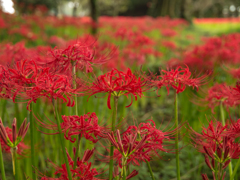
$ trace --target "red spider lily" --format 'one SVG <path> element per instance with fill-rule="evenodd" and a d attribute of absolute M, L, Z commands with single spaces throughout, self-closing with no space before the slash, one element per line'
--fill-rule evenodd
<path fill-rule="evenodd" d="M 72 97 L 72 93 L 73 93 L 77 90 L 72 88 L 72 82 L 70 76 L 60 75 L 50 73 L 48 68 L 46 68 L 42 70 L 42 71 L 36 79 L 35 82 L 36 80 L 35 86 L 26 89 L 26 98 L 30 98 L 29 102 L 28 100 L 28 106 L 32 101 L 36 102 L 37 99 L 41 97 L 46 97 L 50 100 L 59 98 L 63 100 L 63 101 L 67 103 L 67 107 L 68 106 L 74 107 L 74 101 Z"/>
<path fill-rule="evenodd" d="M 192 134 L 191 136 L 193 145 L 199 151 L 204 154 L 205 158 L 205 161 L 208 167 L 215 173 L 216 167 L 218 172 L 216 179 L 220 177 L 225 177 L 225 174 L 224 169 L 228 166 L 231 161 L 231 159 L 239 159 L 240 155 L 240 146 L 239 142 L 235 142 L 236 140 L 236 136 L 232 135 L 236 129 L 235 130 L 235 125 L 230 126 L 226 125 L 224 126 L 219 122 L 217 120 L 214 124 L 212 120 L 207 128 L 203 127 L 202 133 L 200 134 L 192 130 Z M 206 176 L 202 176 L 202 177 L 206 179 L 208 177 Z M 209 158 L 211 158 L 211 164 L 209 159 Z"/>
<path fill-rule="evenodd" d="M 233 88 L 234 92 L 235 93 L 233 93 L 236 100 L 239 101 L 240 99 L 240 82 L 239 80 L 236 84 L 235 88 Z"/>
<path fill-rule="evenodd" d="M 150 161 L 151 158 L 149 157 L 151 156 L 149 152 L 151 150 L 145 151 L 143 150 L 148 147 L 146 141 L 148 140 L 148 136 L 144 136 L 143 139 L 139 140 L 137 140 L 137 138 L 138 134 L 129 134 L 121 137 L 120 134 L 119 130 L 117 130 L 117 138 L 118 142 L 115 140 L 113 132 L 111 134 L 109 133 L 108 132 L 107 136 L 109 140 L 113 145 L 116 149 L 114 150 L 113 159 L 115 159 L 118 163 L 121 168 L 122 168 L 122 161 L 123 157 L 127 158 L 127 164 L 131 163 L 135 165 L 139 165 L 139 162 L 143 162 Z"/>
<path fill-rule="evenodd" d="M 34 61 L 28 60 L 24 60 L 16 62 L 16 67 L 14 68 L 8 68 L 6 72 L 5 70 L 5 75 L 8 80 L 12 83 L 16 84 L 19 86 L 29 86 L 34 83 L 38 73 L 40 67 L 37 67 L 36 63 Z"/>
<path fill-rule="evenodd" d="M 240 137 L 240 119 L 238 119 L 235 123 L 231 118 L 230 122 L 232 123 L 229 123 L 229 127 L 227 131 L 225 132 L 226 136 L 229 136 L 233 138 L 237 138 Z"/>
<path fill-rule="evenodd" d="M 188 86 L 193 86 L 191 87 L 195 88 L 198 90 L 198 86 L 206 84 L 206 79 L 207 77 L 210 73 L 204 75 L 197 78 L 193 78 L 192 75 L 192 74 L 189 70 L 188 66 L 186 66 L 186 68 L 179 66 L 175 69 L 172 69 L 168 71 L 163 70 L 161 71 L 161 75 L 157 77 L 160 80 L 157 80 L 153 83 L 155 83 L 157 88 L 159 89 L 163 86 L 164 86 L 168 89 L 167 90 L 169 94 L 169 86 L 174 87 L 172 88 L 176 89 L 176 93 L 179 93 L 184 91 L 187 85 Z"/>
<path fill-rule="evenodd" d="M 150 119 L 146 121 L 148 122 L 142 123 L 141 123 L 137 126 L 129 126 L 128 129 L 122 134 L 132 133 L 136 133 L 140 135 L 141 137 L 145 136 L 149 136 L 148 143 L 151 144 L 151 147 L 153 151 L 157 154 L 157 150 L 163 151 L 165 152 L 169 152 L 169 150 L 164 148 L 163 142 L 166 141 L 171 141 L 174 137 L 174 135 L 176 131 L 176 129 L 166 132 L 164 132 L 156 128 L 155 122 L 152 120 Z"/>
<path fill-rule="evenodd" d="M 22 142 L 28 130 L 30 123 L 26 124 L 26 119 L 24 120 L 19 129 L 18 133 L 17 134 L 16 125 L 16 117 L 13 121 L 12 128 L 11 130 L 9 127 L 4 128 L 1 118 L 0 119 L 0 141 L 3 151 L 7 152 L 5 153 L 9 153 L 11 152 L 11 148 L 18 147 L 17 149 L 17 153 L 20 154 L 22 154 L 23 150 L 27 148 L 27 146 Z"/>
<path fill-rule="evenodd" d="M 76 140 L 76 138 L 72 138 L 73 135 L 81 135 L 81 137 L 83 136 L 90 141 L 94 142 L 95 144 L 98 140 L 97 136 L 98 137 L 104 137 L 104 133 L 106 130 L 107 129 L 103 127 L 98 125 L 98 118 L 95 113 L 88 113 L 82 116 L 75 116 L 77 115 L 71 116 L 67 116 L 63 115 L 62 117 L 63 121 L 61 124 L 62 132 L 64 132 L 65 139 L 72 141 L 70 142 L 75 142 Z"/>
<path fill-rule="evenodd" d="M 210 88 L 209 87 L 208 93 L 204 100 L 212 110 L 212 113 L 215 107 L 220 105 L 222 102 L 227 108 L 230 107 L 234 106 L 240 103 L 237 100 L 236 102 L 236 97 L 235 97 L 233 89 L 225 84 L 215 84 L 215 85 Z"/>
<path fill-rule="evenodd" d="M 95 113 L 87 113 L 86 115 L 80 116 L 75 115 L 71 116 L 67 116 L 63 115 L 62 117 L 63 121 L 61 124 L 61 128 L 64 135 L 65 139 L 72 141 L 70 142 L 75 142 L 77 138 L 73 138 L 72 136 L 77 135 L 81 135 L 81 137 L 83 136 L 90 141 L 94 143 L 96 143 L 99 139 L 99 137 L 105 137 L 108 130 L 104 127 L 99 125 L 98 122 L 98 118 Z M 37 122 L 43 127 L 51 130 L 55 130 L 58 132 L 52 133 L 44 133 L 47 134 L 55 134 L 59 133 L 58 131 L 57 124 L 56 124 L 50 120 L 49 119 L 50 123 L 46 123 L 41 121 L 37 119 Z"/>
<path fill-rule="evenodd" d="M 95 64 L 102 64 L 106 62 L 109 58 L 105 56 L 101 56 L 97 58 L 95 58 L 94 44 L 96 42 L 90 42 L 92 43 L 86 42 L 82 42 L 78 41 L 76 42 L 72 42 L 67 48 L 63 49 L 55 49 L 51 51 L 50 52 L 53 58 L 48 64 L 54 64 L 56 68 L 57 67 L 61 67 L 60 71 L 63 72 L 70 69 L 69 68 L 73 63 L 79 69 L 86 69 L 86 72 L 92 72 L 92 66 Z M 114 49 L 112 46 L 111 53 L 112 51 L 113 53 Z"/>
<path fill-rule="evenodd" d="M 115 148 L 113 157 L 118 163 L 121 168 L 122 166 L 122 159 L 123 157 L 127 157 L 127 164 L 131 163 L 134 165 L 140 165 L 140 162 L 144 162 L 149 161 L 153 158 L 151 157 L 155 155 L 159 156 L 158 151 L 168 152 L 172 152 L 174 150 L 165 148 L 164 142 L 169 141 L 172 139 L 174 134 L 176 130 L 173 130 L 169 132 L 163 132 L 155 127 L 155 125 L 154 121 L 150 120 L 146 123 L 140 123 L 138 127 L 136 126 L 129 126 L 127 130 L 120 135 L 119 129 L 118 131 L 117 129 L 116 136 L 116 140 L 113 133 L 107 133 L 107 137 L 111 143 L 112 143 Z"/>
<path fill-rule="evenodd" d="M 221 122 L 217 121 L 214 124 L 213 121 L 210 121 L 209 125 L 206 129 L 204 126 L 201 134 L 200 134 L 196 132 L 191 128 L 191 138 L 193 141 L 194 147 L 198 149 L 200 152 L 205 153 L 205 151 L 204 147 L 211 148 L 215 153 L 216 147 L 216 143 L 220 144 L 223 140 L 224 135 L 225 131 L 226 130 L 228 125 L 223 126 Z"/>
<path fill-rule="evenodd" d="M 103 75 L 100 75 L 93 83 L 89 88 L 89 93 L 90 93 L 89 97 L 95 94 L 100 93 L 108 93 L 108 97 L 107 104 L 109 109 L 111 109 L 110 100 L 112 95 L 118 97 L 124 94 L 127 98 L 130 93 L 131 97 L 131 102 L 127 107 L 131 106 L 133 100 L 133 96 L 137 101 L 137 96 L 141 97 L 143 92 L 148 90 L 149 88 L 148 82 L 146 79 L 139 77 L 135 76 L 129 68 L 126 73 L 116 70 L 118 69 L 113 68 L 111 71 Z"/>
<path fill-rule="evenodd" d="M 99 179 L 94 176 L 97 176 L 99 174 L 95 168 L 90 169 L 92 165 L 91 162 L 88 162 L 91 157 L 93 154 L 94 149 L 92 150 L 87 150 L 85 151 L 82 159 L 80 160 L 78 157 L 77 162 L 77 166 L 75 169 L 73 168 L 74 164 L 74 161 L 73 161 L 67 151 L 68 161 L 70 168 L 72 175 L 72 179 L 75 180 L 97 180 Z M 68 175 L 66 167 L 66 165 L 64 164 L 60 167 L 56 165 L 52 162 L 49 159 L 49 161 L 51 164 L 56 170 L 54 174 L 61 176 L 58 178 L 51 178 L 47 177 L 44 175 L 39 175 L 42 176 L 41 180 L 64 180 L 68 179 Z"/>

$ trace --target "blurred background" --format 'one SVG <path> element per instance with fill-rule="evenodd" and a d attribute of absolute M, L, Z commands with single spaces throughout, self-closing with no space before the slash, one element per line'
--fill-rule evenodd
<path fill-rule="evenodd" d="M 50 15 L 63 16 L 75 16 L 80 17 L 87 16 L 91 14 L 91 7 L 95 6 L 99 16 L 146 16 L 146 15 L 154 17 L 163 16 L 168 16 L 172 18 L 183 18 L 189 20 L 192 18 L 221 17 L 240 17 L 240 0 L 50 0 L 0 0 L 1 4 L 0 8 L 5 12 L 11 13 L 22 14 L 26 14 L 45 13 Z"/>

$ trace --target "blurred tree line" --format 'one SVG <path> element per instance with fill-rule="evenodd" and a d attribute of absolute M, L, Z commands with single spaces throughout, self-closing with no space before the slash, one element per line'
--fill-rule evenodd
<path fill-rule="evenodd" d="M 174 18 L 183 18 L 189 20 L 193 17 L 223 17 L 224 15 L 223 11 L 229 11 L 229 7 L 232 5 L 236 6 L 235 12 L 225 12 L 230 14 L 229 16 L 238 16 L 238 11 L 237 7 L 240 7 L 240 0 L 176 0 L 14 0 L 15 4 L 15 9 L 20 13 L 30 13 L 34 12 L 39 5 L 44 5 L 48 9 L 50 9 L 54 11 L 56 15 L 61 13 L 61 7 L 64 3 L 69 2 L 73 3 L 72 14 L 73 16 L 77 16 L 77 14 L 79 7 L 86 7 L 95 11 L 95 13 L 91 13 L 94 19 L 99 15 L 118 16 L 116 15 L 127 16 L 143 16 L 148 15 L 153 17 L 164 16 L 168 16 Z"/>
<path fill-rule="evenodd" d="M 116 16 L 120 15 L 123 16 L 144 16 L 148 15 L 153 17 L 164 16 L 168 16 L 172 18 L 181 18 L 185 19 L 190 22 L 193 17 L 199 18 L 210 17 L 219 17 L 240 16 L 240 0 L 174 0 L 14 0 L 14 7 L 17 13 L 21 14 L 30 13 L 35 13 L 40 11 L 44 12 L 48 12 L 48 10 L 54 11 L 54 14 L 58 16 L 62 14 L 62 6 L 67 3 L 71 5 L 72 16 L 78 16 L 81 11 L 88 9 L 89 14 L 92 18 L 95 25 L 93 26 L 92 33 L 95 34 L 97 30 L 98 17 L 99 15 Z"/>

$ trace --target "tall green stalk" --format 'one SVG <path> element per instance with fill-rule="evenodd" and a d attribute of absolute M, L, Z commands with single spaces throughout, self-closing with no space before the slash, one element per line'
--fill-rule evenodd
<path fill-rule="evenodd" d="M 30 133 L 31 147 L 31 163 L 33 168 L 37 167 L 36 166 L 36 162 L 35 157 L 36 159 L 35 148 L 34 144 L 35 134 L 36 129 L 35 131 L 34 129 L 33 114 L 33 106 L 32 102 L 29 106 L 30 111 L 29 112 L 30 129 Z M 35 173 L 32 170 L 31 173 L 32 171 L 32 176 L 33 180 L 37 180 L 35 179 L 37 178 Z"/>
<path fill-rule="evenodd" d="M 16 180 L 20 179 L 18 177 L 18 171 L 17 167 L 18 169 L 17 158 L 17 147 L 12 147 L 14 148 L 11 148 L 12 159 L 13 169 L 13 173 L 15 177 L 15 180 Z"/>
<path fill-rule="evenodd" d="M 180 172 L 179 157 L 179 153 L 178 138 L 178 129 L 176 130 L 175 141 L 176 157 L 176 162 L 177 176 L 177 180 L 180 180 Z M 175 92 L 175 125 L 177 129 L 178 127 L 178 98 L 176 90 Z"/>
<path fill-rule="evenodd" d="M 155 180 L 151 167 L 149 162 L 147 161 L 146 161 L 148 168 L 149 171 L 151 176 L 152 180 Z"/>
<path fill-rule="evenodd" d="M 58 135 L 61 145 L 62 151 L 64 158 L 64 159 L 66 166 L 67 171 L 69 180 L 72 180 L 72 177 L 69 165 L 67 154 L 65 148 L 65 143 L 63 135 L 61 131 L 60 121 L 58 113 L 57 104 L 53 99 L 52 102 L 54 109 L 55 117 L 57 124 L 59 133 Z"/>
<path fill-rule="evenodd" d="M 235 175 L 236 175 L 238 168 L 240 164 L 240 159 L 239 157 L 237 164 L 236 164 L 233 172 L 231 176 L 230 175 L 230 180 L 233 180 Z"/>
<path fill-rule="evenodd" d="M 122 159 L 122 170 L 121 174 L 122 180 L 126 180 L 127 176 L 126 163 L 127 165 L 127 159 L 128 158 L 124 157 Z"/>
<path fill-rule="evenodd" d="M 4 165 L 2 153 L 1 142 L 0 144 L 0 167 L 2 180 L 6 180 L 5 173 Z"/>
<path fill-rule="evenodd" d="M 112 121 L 112 126 L 111 130 L 114 131 L 115 131 L 115 126 L 117 115 L 117 110 L 118 100 L 118 96 L 114 96 L 114 104 L 113 108 Z M 114 147 L 115 146 L 111 145 L 110 150 L 110 155 L 109 170 L 109 180 L 112 180 L 113 176 L 113 157 Z"/>
<path fill-rule="evenodd" d="M 7 100 L 2 99 L 3 103 L 2 101 L 2 111 L 1 118 L 4 119 L 6 110 L 7 102 Z"/>
<path fill-rule="evenodd" d="M 220 110 L 221 118 L 223 126 L 225 126 L 225 117 L 224 110 L 222 102 L 220 104 Z M 232 172 L 233 174 L 232 166 L 232 162 L 230 162 L 228 168 L 229 166 L 229 175 L 231 178 Z"/>
<path fill-rule="evenodd" d="M 77 160 L 80 148 L 79 145 L 80 147 L 81 135 L 82 134 L 79 134 L 77 140 L 76 148 L 76 152 L 74 158 L 74 169 L 75 169 L 77 164 Z M 76 72 L 77 74 L 76 68 L 76 64 L 75 66 L 73 62 L 72 65 L 73 63 L 73 71 L 72 69 L 73 75 L 75 78 L 73 78 L 73 87 L 75 90 L 77 86 L 76 83 Z M 74 97 L 75 104 L 74 108 L 75 112 L 75 115 L 78 115 L 78 99 L 76 93 Z"/>

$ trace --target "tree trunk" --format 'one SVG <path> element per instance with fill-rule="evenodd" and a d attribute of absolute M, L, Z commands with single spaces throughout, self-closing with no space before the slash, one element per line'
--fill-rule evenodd
<path fill-rule="evenodd" d="M 172 18 L 176 17 L 175 10 L 176 12 L 176 0 L 170 0 L 169 5 L 169 16 Z"/>
<path fill-rule="evenodd" d="M 97 0 L 90 0 L 90 5 L 91 13 L 92 23 L 93 21 L 91 33 L 94 35 L 97 34 L 98 17 L 97 6 Z"/>
<path fill-rule="evenodd" d="M 192 0 L 181 0 L 181 5 L 180 18 L 182 18 L 186 20 L 190 23 L 192 23 L 192 13 L 191 9 L 192 5 Z"/>

